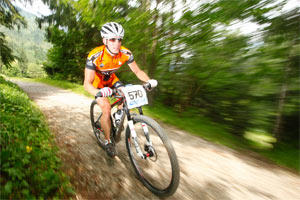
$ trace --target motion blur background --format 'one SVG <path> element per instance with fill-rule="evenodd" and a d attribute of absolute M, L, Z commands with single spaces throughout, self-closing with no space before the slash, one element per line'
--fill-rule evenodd
<path fill-rule="evenodd" d="M 126 30 L 123 45 L 131 50 L 137 63 L 150 77 L 158 80 L 160 86 L 151 94 L 150 99 L 155 108 L 172 110 L 172 117 L 184 119 L 184 126 L 194 126 L 200 130 L 208 120 L 222 130 L 214 137 L 228 137 L 225 135 L 219 135 L 222 131 L 241 138 L 259 142 L 262 148 L 273 149 L 278 143 L 284 143 L 299 149 L 299 69 L 300 51 L 299 34 L 300 20 L 299 1 L 273 0 L 185 0 L 76 0 L 41 0 L 45 5 L 49 6 L 49 10 L 44 12 L 39 9 L 37 21 L 42 29 L 46 32 L 45 36 L 48 43 L 37 39 L 35 47 L 23 45 L 23 50 L 15 51 L 22 42 L 22 36 L 13 40 L 13 34 L 5 40 L 4 34 L 9 35 L 3 27 L 10 28 L 24 24 L 24 18 L 18 17 L 9 23 L 1 18 L 1 71 L 6 74 L 30 77 L 40 77 L 47 76 L 53 79 L 64 80 L 82 84 L 87 53 L 97 46 L 102 45 L 99 30 L 104 23 L 111 21 L 120 22 Z M 139 83 L 134 75 L 127 66 L 123 66 L 116 74 L 125 83 Z M 1 16 L 10 11 L 5 2 L 1 1 Z M 34 6 L 35 2 L 28 0 L 23 2 Z M 27 41 L 38 36 L 28 35 Z M 30 63 L 34 66 L 28 71 Z M 21 5 L 14 1 L 14 6 Z"/>

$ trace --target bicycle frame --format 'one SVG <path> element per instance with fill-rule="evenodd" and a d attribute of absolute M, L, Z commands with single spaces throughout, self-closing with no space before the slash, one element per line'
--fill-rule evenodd
<path fill-rule="evenodd" d="M 112 103 L 111 104 L 111 108 L 116 107 L 114 106 L 118 105 L 125 104 L 125 105 L 123 105 L 123 108 L 127 116 L 128 121 L 131 120 L 131 116 L 129 110 L 126 105 L 126 103 L 126 101 L 125 101 L 123 96 L 119 96 L 115 95 L 113 96 L 116 100 Z M 142 107 L 137 107 L 138 110 L 140 115 L 143 115 Z"/>
<path fill-rule="evenodd" d="M 129 127 L 130 127 L 131 137 L 133 139 L 137 154 L 143 159 L 147 159 L 146 158 L 151 156 L 151 154 L 143 154 L 138 142 L 137 139 L 136 130 L 135 132 L 133 121 L 131 117 L 130 111 L 127 107 L 125 99 L 123 96 L 114 95 L 114 99 L 115 98 L 117 99 L 112 103 L 111 104 L 111 108 L 112 108 L 123 103 L 123 109 L 125 112 L 126 113 Z M 143 123 L 142 126 L 147 142 L 147 145 L 152 146 L 152 142 L 151 142 L 147 125 Z M 140 115 L 143 115 L 142 107 L 137 107 L 138 110 Z M 120 127 L 115 134 L 116 135 L 121 134 Z M 123 115 L 121 122 L 119 126 L 121 126 L 124 122 L 124 117 Z"/>

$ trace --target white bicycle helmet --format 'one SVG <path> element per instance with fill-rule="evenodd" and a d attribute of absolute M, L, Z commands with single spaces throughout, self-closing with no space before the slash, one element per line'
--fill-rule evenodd
<path fill-rule="evenodd" d="M 109 22 L 105 24 L 104 24 L 101 29 L 100 32 L 102 38 L 109 38 L 118 37 L 123 38 L 124 36 L 124 32 L 125 32 L 123 28 L 119 23 L 113 22 Z"/>

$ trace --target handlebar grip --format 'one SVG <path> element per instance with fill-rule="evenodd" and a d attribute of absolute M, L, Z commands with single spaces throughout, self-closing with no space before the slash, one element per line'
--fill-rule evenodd
<path fill-rule="evenodd" d="M 110 89 L 111 91 L 111 95 L 110 92 L 104 91 L 104 95 L 103 96 L 103 91 L 100 91 L 103 89 L 100 89 L 95 96 L 95 98 L 102 97 L 109 97 L 115 94 L 116 92 L 117 94 L 117 89 Z"/>

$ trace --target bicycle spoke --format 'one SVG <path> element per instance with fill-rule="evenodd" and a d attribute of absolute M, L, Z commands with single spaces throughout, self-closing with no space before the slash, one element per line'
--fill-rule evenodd
<path fill-rule="evenodd" d="M 93 129 L 93 131 L 101 147 L 104 147 L 104 139 L 105 139 L 103 130 L 101 128 L 100 119 L 102 115 L 102 112 L 100 108 L 97 104 L 96 101 L 93 101 L 91 107 L 90 113 L 91 121 Z"/>
<path fill-rule="evenodd" d="M 133 156 L 135 160 L 137 166 L 140 173 L 148 183 L 157 188 L 162 190 L 168 187 L 171 181 L 172 175 L 172 168 L 169 156 L 166 147 L 159 136 L 157 135 L 156 131 L 149 127 L 148 128 L 148 135 L 151 137 L 152 147 L 150 147 L 154 149 L 153 155 L 145 159 L 141 159 L 136 152 L 135 145 L 133 144 L 133 140 L 130 140 L 131 144 L 131 152 L 133 152 Z M 137 135 L 137 140 L 140 147 L 142 147 L 143 154 L 148 154 L 151 150 L 146 151 L 144 146 L 150 146 L 141 123 L 136 123 L 135 128 Z M 155 156 L 155 160 L 150 159 Z"/>

